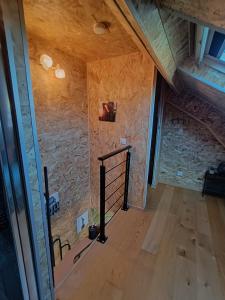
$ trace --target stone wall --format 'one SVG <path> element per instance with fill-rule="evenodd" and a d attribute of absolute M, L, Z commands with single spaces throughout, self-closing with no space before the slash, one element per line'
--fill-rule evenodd
<path fill-rule="evenodd" d="M 220 162 L 225 160 L 225 149 L 211 133 L 204 124 L 199 122 L 188 114 L 174 107 L 174 106 L 167 102 L 165 106 L 162 133 L 162 138 L 160 160 L 160 164 L 159 181 L 168 184 L 187 188 L 200 191 L 202 190 L 204 172 L 210 167 L 217 167 Z M 190 106 L 193 106 L 193 111 L 193 114 L 200 119 L 205 119 L 207 110 L 203 108 L 204 102 L 199 99 L 195 101 L 190 100 L 187 104 L 189 107 L 189 114 L 190 112 Z M 219 116 L 209 113 L 211 119 L 215 119 L 214 123 Z M 181 102 L 186 97 L 182 97 Z M 199 111 L 196 115 L 194 111 Z M 221 121 L 221 127 L 223 127 L 223 123 Z M 207 108 L 209 105 L 205 105 Z"/>
<path fill-rule="evenodd" d="M 49 171 L 49 183 L 50 193 L 59 192 L 60 200 L 60 210 L 52 218 L 52 232 L 54 236 L 59 235 L 63 240 L 68 240 L 72 244 L 77 238 L 76 233 L 75 218 L 89 207 L 89 156 L 88 133 L 88 113 L 86 91 L 86 64 L 80 60 L 52 47 L 51 43 L 43 41 L 39 38 L 29 37 L 29 47 L 32 79 L 39 143 L 41 154 L 42 164 L 47 166 Z M 39 60 L 41 55 L 45 53 L 49 55 L 53 58 L 54 65 L 59 64 L 65 71 L 66 76 L 65 79 L 57 79 L 54 75 L 54 70 L 45 71 L 40 64 Z"/>
<path fill-rule="evenodd" d="M 130 180 L 129 201 L 132 205 L 143 208 L 144 204 L 145 191 L 147 180 L 147 171 L 146 161 L 148 154 L 147 146 L 148 148 L 149 119 L 154 70 L 154 64 L 151 59 L 144 56 L 140 53 L 136 53 L 128 55 L 120 56 L 115 58 L 102 60 L 91 63 L 87 66 L 89 112 L 89 116 L 91 163 L 91 191 L 93 206 L 97 206 L 99 201 L 99 163 L 97 157 L 121 147 L 120 142 L 120 137 L 126 137 L 127 143 L 132 145 L 131 156 L 131 169 Z M 117 102 L 117 114 L 115 123 L 98 121 L 99 111 L 99 101 L 109 101 L 109 100 Z"/>

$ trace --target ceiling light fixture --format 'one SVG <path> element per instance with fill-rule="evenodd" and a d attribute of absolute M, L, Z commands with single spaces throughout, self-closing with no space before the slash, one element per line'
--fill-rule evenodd
<path fill-rule="evenodd" d="M 106 32 L 109 28 L 109 24 L 105 22 L 96 22 L 93 26 L 93 30 L 96 35 L 102 35 L 106 33 Z"/>

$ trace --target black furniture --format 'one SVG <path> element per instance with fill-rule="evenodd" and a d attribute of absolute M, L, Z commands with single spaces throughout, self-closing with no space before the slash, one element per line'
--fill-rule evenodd
<path fill-rule="evenodd" d="M 206 194 L 220 197 L 225 198 L 225 176 L 222 175 L 217 173 L 211 174 L 210 173 L 208 170 L 205 174 L 204 183 L 203 187 L 202 196 L 203 196 Z"/>

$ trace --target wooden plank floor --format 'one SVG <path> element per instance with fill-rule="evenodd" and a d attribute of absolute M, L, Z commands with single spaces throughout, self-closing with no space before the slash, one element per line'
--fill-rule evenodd
<path fill-rule="evenodd" d="M 57 290 L 57 300 L 64 300 L 170 300 L 225 300 L 225 200 L 209 197 L 202 198 L 200 193 L 192 191 L 160 184 L 150 195 L 148 209 L 143 211 L 130 208 L 128 212 L 120 211 L 106 229 L 109 238 L 106 244 L 95 243 L 88 253 L 77 263 L 72 272 Z"/>

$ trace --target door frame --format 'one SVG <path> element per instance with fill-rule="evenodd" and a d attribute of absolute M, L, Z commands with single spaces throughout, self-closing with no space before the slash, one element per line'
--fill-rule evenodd
<path fill-rule="evenodd" d="M 161 139 L 162 123 L 163 119 L 164 103 L 164 99 L 165 81 L 162 77 L 160 102 L 158 112 L 158 121 L 157 132 L 155 148 L 155 154 L 153 174 L 152 187 L 156 188 L 158 181 L 158 177 L 160 161 L 159 160 L 160 157 Z M 157 75 L 159 71 L 158 71 L 156 67 L 155 67 L 154 71 L 153 84 L 153 88 L 152 92 L 150 109 L 149 124 L 148 129 L 149 127 L 148 138 L 147 156 L 146 163 L 147 163 L 146 170 L 146 182 L 144 200 L 144 206 L 145 208 L 147 204 L 148 188 L 149 186 L 148 181 L 149 175 L 150 159 L 150 155 L 152 143 L 153 125 L 154 118 L 155 104 L 156 91 L 157 81 Z"/>
<path fill-rule="evenodd" d="M 152 114 L 151 133 L 152 131 L 151 138 L 150 156 L 149 163 L 148 183 L 150 186 L 154 186 L 154 178 L 155 172 L 154 172 L 156 164 L 156 156 L 158 145 L 158 135 L 159 119 L 161 104 L 161 91 L 162 91 L 161 87 L 163 78 L 159 72 L 160 71 L 157 71 L 156 76 L 156 84 L 155 88 L 154 107 L 152 113 L 151 111 Z"/>
<path fill-rule="evenodd" d="M 165 95 L 166 84 L 164 78 L 162 78 L 161 84 L 160 99 L 158 111 L 158 116 L 157 131 L 156 135 L 155 154 L 154 161 L 153 174 L 152 185 L 150 185 L 154 188 L 156 188 L 158 181 L 160 165 L 160 157 L 162 134 L 163 117 L 164 113 Z"/>
<path fill-rule="evenodd" d="M 20 58 L 25 70 L 26 82 L 24 86 L 24 90 L 29 100 L 29 112 L 31 116 L 31 124 L 35 157 L 35 161 L 37 173 L 38 192 L 40 193 L 40 202 L 42 218 L 44 230 L 45 249 L 47 257 L 48 279 L 48 284 L 50 288 L 51 299 L 55 299 L 54 292 L 50 254 L 45 204 L 42 181 L 42 173 L 35 117 L 30 71 L 28 50 L 23 9 L 22 0 L 12 0 L 8 1 L 0 0 L 1 28 L 4 33 L 5 43 L 5 58 L 7 66 L 8 81 L 10 85 L 10 99 L 13 116 L 14 125 L 16 128 L 17 140 L 20 163 L 22 178 L 24 189 L 28 219 L 28 225 L 30 236 L 30 247 L 32 252 L 33 274 L 35 273 L 36 277 L 37 293 L 37 299 L 46 299 L 46 296 L 44 292 L 40 262 L 40 254 L 39 243 L 37 239 L 37 233 L 35 220 L 31 186 L 30 184 L 29 167 L 25 144 L 25 140 L 21 109 L 21 101 L 18 86 L 18 75 L 16 69 L 14 47 L 15 41 L 12 40 L 12 32 L 15 28 L 15 23 L 19 34 L 19 41 L 22 45 L 22 52 Z M 34 294 L 30 299 L 36 299 Z"/>
<path fill-rule="evenodd" d="M 22 291 L 24 299 L 38 299 L 38 293 L 35 268 L 34 267 L 33 247 L 32 246 L 28 212 L 26 195 L 24 181 L 24 175 L 22 167 L 20 141 L 17 124 L 15 118 L 16 114 L 13 105 L 13 92 L 10 86 L 9 73 L 6 56 L 5 41 L 2 22 L 0 20 L 0 77 L 1 92 L 0 103 L 0 164 L 3 180 L 10 221 L 17 258 L 21 282 Z"/>

